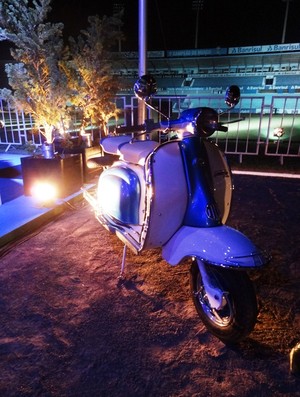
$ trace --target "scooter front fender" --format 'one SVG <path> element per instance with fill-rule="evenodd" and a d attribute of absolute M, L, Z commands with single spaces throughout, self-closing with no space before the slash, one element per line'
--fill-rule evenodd
<path fill-rule="evenodd" d="M 226 225 L 216 226 L 217 227 L 198 228 L 187 226 L 182 226 L 162 248 L 162 257 L 171 265 L 177 265 L 184 259 L 188 257 L 196 257 L 206 263 L 219 266 L 231 268 L 256 268 L 264 265 L 269 261 L 269 257 L 258 249 L 244 234 Z"/>

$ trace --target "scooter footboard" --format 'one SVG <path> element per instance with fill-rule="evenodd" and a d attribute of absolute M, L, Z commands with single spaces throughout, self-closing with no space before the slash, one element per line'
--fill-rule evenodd
<path fill-rule="evenodd" d="M 217 227 L 199 228 L 185 226 L 181 227 L 163 247 L 162 252 L 163 257 L 170 265 L 177 265 L 184 259 L 188 257 L 196 257 L 204 262 L 219 266 L 231 268 L 255 268 L 263 266 L 269 261 L 269 257 L 261 251 L 242 233 L 226 225 L 216 226 Z"/>

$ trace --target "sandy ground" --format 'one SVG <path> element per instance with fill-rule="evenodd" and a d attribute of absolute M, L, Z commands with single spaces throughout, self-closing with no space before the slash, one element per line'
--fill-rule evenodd
<path fill-rule="evenodd" d="M 0 260 L 0 397 L 50 396 L 61 397 L 145 397 L 187 397 L 230 396 L 259 397 L 300 396 L 300 378 L 289 373 L 289 351 L 300 339 L 300 249 L 299 218 L 300 180 L 236 176 L 233 205 L 228 224 L 242 231 L 257 244 L 272 254 L 272 262 L 262 270 L 251 275 L 256 287 L 260 309 L 258 321 L 252 334 L 238 346 L 230 348 L 208 333 L 197 316 L 189 292 L 189 262 L 173 268 L 161 259 L 159 250 L 148 251 L 137 257 L 129 251 L 127 259 L 126 279 L 123 285 L 117 284 L 122 256 L 122 243 L 98 224 L 89 206 L 83 201 L 72 207 L 68 207 L 64 214 L 19 243 L 3 251 Z"/>

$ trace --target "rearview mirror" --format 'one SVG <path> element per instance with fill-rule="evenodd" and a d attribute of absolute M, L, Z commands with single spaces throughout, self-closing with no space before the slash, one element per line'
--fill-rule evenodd
<path fill-rule="evenodd" d="M 155 79 L 150 75 L 143 75 L 138 79 L 134 85 L 134 92 L 137 98 L 141 99 L 146 101 L 154 95 L 156 94 L 157 90 L 157 85 Z"/>
<path fill-rule="evenodd" d="M 226 103 L 228 107 L 232 108 L 238 104 L 240 99 L 240 91 L 239 87 L 235 85 L 231 85 L 231 86 L 227 88 L 225 95 L 225 103 Z"/>

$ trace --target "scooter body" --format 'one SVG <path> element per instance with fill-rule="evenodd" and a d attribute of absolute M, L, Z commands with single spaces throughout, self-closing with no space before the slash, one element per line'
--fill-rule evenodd
<path fill-rule="evenodd" d="M 106 229 L 116 234 L 121 241 L 137 254 L 147 249 L 160 248 L 164 259 L 171 265 L 177 265 L 187 258 L 192 258 L 191 285 L 194 302 L 199 315 L 209 330 L 226 343 L 238 341 L 250 332 L 254 326 L 257 313 L 256 301 L 251 282 L 246 276 L 236 276 L 236 270 L 256 268 L 264 265 L 269 259 L 245 235 L 225 224 L 230 211 L 232 192 L 232 181 L 231 172 L 224 155 L 216 145 L 195 131 L 200 129 L 205 132 L 218 128 L 214 111 L 208 108 L 198 108 L 183 112 L 180 119 L 166 123 L 178 132 L 177 138 L 161 143 L 149 139 L 145 140 L 136 139 L 130 135 L 117 135 L 104 138 L 101 143 L 104 152 L 119 156 L 119 160 L 104 169 L 100 175 L 95 197 L 85 191 L 85 197 L 94 208 L 96 217 Z M 248 292 L 249 297 L 241 298 L 243 303 L 237 303 L 242 289 Z M 249 319 L 242 321 L 244 309 L 249 312 Z M 237 290 L 236 283 L 241 285 Z"/>
<path fill-rule="evenodd" d="M 180 140 L 173 140 L 162 144 L 152 141 L 133 140 L 129 137 L 123 138 L 129 141 L 118 145 L 114 153 L 112 148 L 115 137 L 106 137 L 102 142 L 103 149 L 109 148 L 111 154 L 119 154 L 121 159 L 101 173 L 98 184 L 96 213 L 99 220 L 107 229 L 116 233 L 119 238 L 137 254 L 145 249 L 162 248 L 163 258 L 172 265 L 177 265 L 187 257 L 198 257 L 205 262 L 226 267 L 256 267 L 265 263 L 264 257 L 248 238 L 230 227 L 224 225 L 229 214 L 232 194 L 232 180 L 230 170 L 223 154 L 215 144 L 195 136 L 190 136 Z"/>

